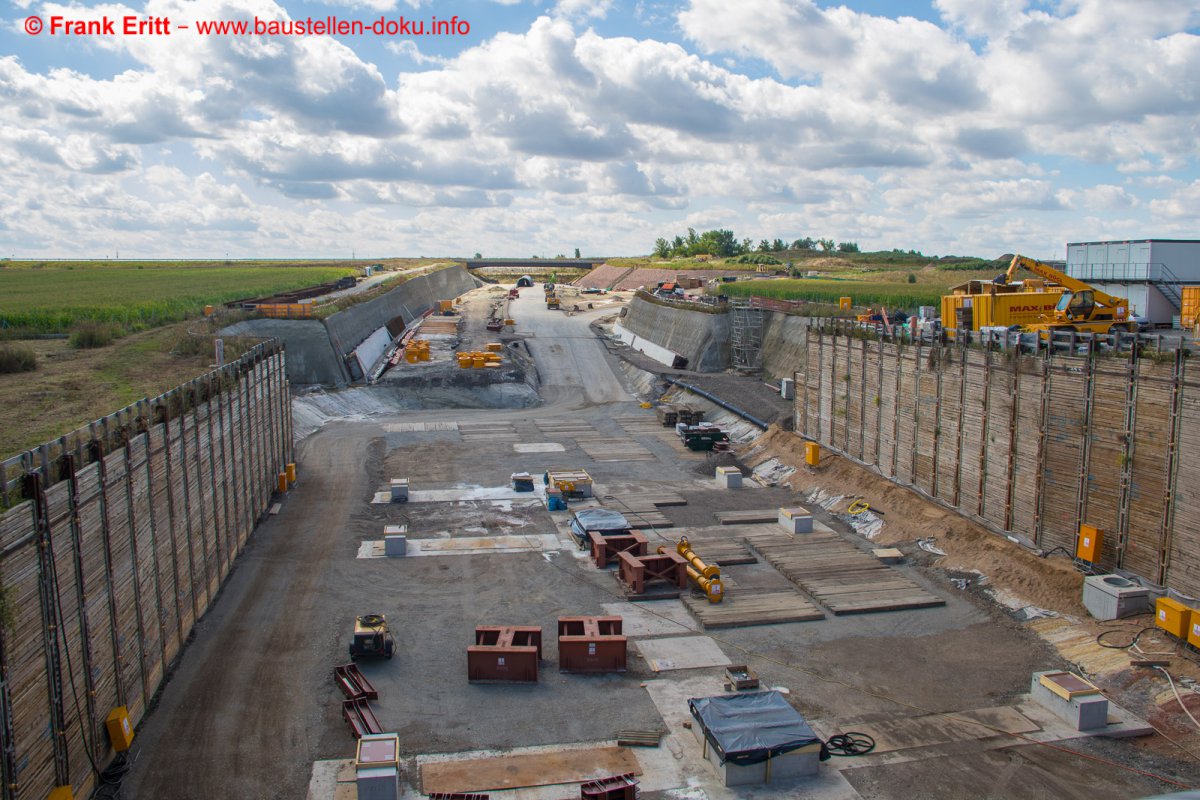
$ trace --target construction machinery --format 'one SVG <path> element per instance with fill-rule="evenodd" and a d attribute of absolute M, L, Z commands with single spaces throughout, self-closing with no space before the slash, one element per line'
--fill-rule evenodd
<path fill-rule="evenodd" d="M 361 657 L 375 657 L 392 658 L 395 646 L 394 640 L 390 632 L 385 616 L 381 614 L 367 614 L 356 617 L 353 637 L 349 647 L 350 659 L 355 660 Z"/>
<path fill-rule="evenodd" d="M 990 324 L 1004 326 L 1020 325 L 1023 330 L 1046 335 L 1055 332 L 1082 332 L 1108 334 L 1114 332 L 1133 332 L 1137 327 L 1130 314 L 1128 299 L 1111 295 L 1040 261 L 1015 254 L 1006 272 L 996 278 L 992 283 L 996 288 L 1015 286 L 1014 278 L 1018 268 L 1024 268 L 1042 280 L 1022 282 L 1017 298 L 1024 296 L 1027 302 L 1011 307 L 1007 316 L 998 316 Z M 1033 318 L 1015 319 L 1014 311 L 1028 312 Z M 974 320 L 973 329 L 983 328 L 983 320 Z M 1050 299 L 1047 295 L 1054 297 L 1053 308 L 1048 308 Z M 943 319 L 945 319 L 946 298 L 943 298 Z"/>
<path fill-rule="evenodd" d="M 694 552 L 689 541 L 686 536 L 680 538 L 676 545 L 676 553 L 687 561 L 687 575 L 704 593 L 710 603 L 718 603 L 722 601 L 724 594 L 719 567 L 715 565 L 708 565 Z M 660 546 L 657 550 L 659 554 L 664 554 L 668 551 L 665 546 Z"/>
<path fill-rule="evenodd" d="M 546 307 L 549 309 L 557 309 L 561 307 L 560 298 L 556 295 L 550 294 L 546 296 Z"/>

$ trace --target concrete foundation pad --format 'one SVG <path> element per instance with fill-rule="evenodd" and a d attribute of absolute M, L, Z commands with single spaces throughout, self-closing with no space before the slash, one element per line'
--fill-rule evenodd
<path fill-rule="evenodd" d="M 447 489 L 425 490 L 413 490 L 408 493 L 408 504 L 428 502 L 451 502 L 481 500 L 529 500 L 534 497 L 544 497 L 544 486 L 539 482 L 535 482 L 534 492 L 517 492 L 509 486 L 493 487 L 484 487 L 476 486 Z M 390 489 L 375 493 L 372 503 L 390 503 Z"/>
<path fill-rule="evenodd" d="M 689 631 L 698 632 L 700 628 L 680 600 L 657 600 L 637 603 L 606 603 L 602 605 L 606 614 L 621 616 L 623 620 L 622 631 L 628 637 L 676 636 Z"/>
<path fill-rule="evenodd" d="M 506 535 L 487 537 L 462 537 L 439 539 L 407 539 L 405 558 L 429 556 L 468 555 L 506 553 L 555 551 L 564 549 L 563 543 L 556 534 L 533 534 L 529 535 Z M 385 542 L 381 540 L 365 540 L 360 545 L 357 558 L 385 558 Z"/>
<path fill-rule="evenodd" d="M 669 638 L 639 640 L 635 645 L 652 670 L 656 672 L 671 670 L 689 669 L 718 666 L 725 666 L 733 664 L 714 640 L 706 636 L 685 636 Z"/>
<path fill-rule="evenodd" d="M 544 442 L 522 443 L 519 442 L 512 445 L 514 451 L 518 453 L 564 452 L 566 448 L 563 444 L 555 442 Z"/>

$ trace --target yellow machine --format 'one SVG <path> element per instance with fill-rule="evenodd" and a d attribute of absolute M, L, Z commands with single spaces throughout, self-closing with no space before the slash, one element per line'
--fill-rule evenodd
<path fill-rule="evenodd" d="M 557 296 L 552 294 L 546 297 L 546 305 L 548 309 L 560 308 L 560 300 Z"/>
<path fill-rule="evenodd" d="M 714 565 L 708 565 L 695 553 L 686 537 L 681 537 L 676 546 L 676 552 L 688 562 L 687 571 L 688 576 L 705 594 L 710 603 L 717 603 L 722 601 L 724 594 L 719 567 Z M 657 551 L 661 554 L 667 551 L 665 547 L 660 546 Z"/>
<path fill-rule="evenodd" d="M 1009 327 L 1013 325 L 1025 325 L 1040 322 L 1045 316 L 1052 315 L 1063 292 L 1063 287 L 1048 287 L 1040 280 L 1013 284 L 974 280 L 952 288 L 951 293 L 941 298 L 941 317 L 943 326 L 949 330 L 979 330 L 986 327 Z"/>
<path fill-rule="evenodd" d="M 352 660 L 362 657 L 383 657 L 389 659 L 393 656 L 395 643 L 384 615 L 378 614 L 367 614 L 356 617 L 353 637 L 349 647 L 349 654 Z"/>
<path fill-rule="evenodd" d="M 1042 315 L 1037 321 L 1023 325 L 1026 330 L 1047 333 L 1058 331 L 1074 331 L 1106 334 L 1112 332 L 1132 332 L 1137 328 L 1130 317 L 1128 299 L 1110 295 L 1039 261 L 1015 254 L 1006 273 L 995 281 L 1001 285 L 1010 283 L 1018 268 L 1022 267 L 1038 276 L 1064 288 L 1051 314 Z"/>

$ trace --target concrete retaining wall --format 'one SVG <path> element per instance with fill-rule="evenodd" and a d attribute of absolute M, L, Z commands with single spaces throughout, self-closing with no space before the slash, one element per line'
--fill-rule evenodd
<path fill-rule="evenodd" d="M 407 281 L 385 294 L 370 301 L 353 306 L 324 320 L 334 351 L 343 356 L 352 353 L 365 339 L 397 317 L 401 317 L 406 324 L 435 306 L 437 301 L 452 299 L 480 285 L 478 281 L 460 266 L 453 266 Z"/>
<path fill-rule="evenodd" d="M 371 336 L 397 318 L 407 324 L 435 306 L 437 301 L 452 299 L 478 286 L 480 282 L 460 266 L 453 266 L 406 281 L 380 297 L 351 307 L 324 320 L 291 320 L 257 319 L 237 323 L 222 330 L 226 334 L 280 339 L 286 344 L 288 378 L 292 383 L 346 386 L 352 379 L 345 360 Z"/>
<path fill-rule="evenodd" d="M 348 382 L 340 360 L 332 347 L 327 331 L 320 320 L 288 320 L 263 318 L 243 321 L 222 329 L 221 334 L 277 339 L 284 342 L 287 352 L 287 374 L 289 381 L 296 383 L 341 386 Z"/>
<path fill-rule="evenodd" d="M 762 368 L 765 376 L 776 378 L 792 378 L 795 372 L 801 370 L 804 363 L 805 353 L 805 332 L 808 318 L 771 312 L 765 312 L 764 319 L 762 358 Z"/>
<path fill-rule="evenodd" d="M 713 314 L 660 306 L 635 297 L 630 304 L 628 313 L 621 321 L 621 325 L 630 332 L 687 359 L 687 369 L 712 372 L 724 370 L 730 365 L 729 314 Z"/>

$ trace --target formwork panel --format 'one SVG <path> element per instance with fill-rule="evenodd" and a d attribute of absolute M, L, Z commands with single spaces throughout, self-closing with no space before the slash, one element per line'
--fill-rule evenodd
<path fill-rule="evenodd" d="M 939 404 L 939 435 L 937 439 L 937 478 L 936 495 L 945 502 L 956 506 L 958 493 L 958 478 L 960 419 L 962 406 L 960 398 L 963 388 L 963 374 L 961 364 L 961 352 L 947 350 L 943 352 L 939 367 L 941 374 L 941 386 Z"/>
<path fill-rule="evenodd" d="M 1174 364 L 1144 360 L 1140 362 L 1135 404 L 1136 445 L 1132 454 L 1130 483 L 1128 491 L 1128 521 L 1126 545 L 1121 566 L 1155 582 L 1160 582 L 1161 553 L 1164 542 L 1162 526 L 1166 504 L 1167 474 L 1172 416 Z"/>
<path fill-rule="evenodd" d="M 846 359 L 847 363 L 846 374 L 850 377 L 847 381 L 846 421 L 847 431 L 846 452 L 855 459 L 863 460 L 864 426 L 864 409 L 863 358 L 860 340 L 847 339 Z"/>
<path fill-rule="evenodd" d="M 879 457 L 880 392 L 879 362 L 874 344 L 863 340 L 858 341 L 860 355 L 863 360 L 863 446 L 862 461 L 868 464 L 877 465 Z"/>
<path fill-rule="evenodd" d="M 895 479 L 902 483 L 909 484 L 913 483 L 914 448 L 916 447 L 917 371 L 917 356 L 919 348 L 912 346 L 906 346 L 898 349 L 900 354 L 898 368 L 899 380 L 895 405 L 897 418 L 896 428 Z"/>
<path fill-rule="evenodd" d="M 1041 537 L 1038 543 L 1044 550 L 1062 546 L 1073 554 L 1079 523 L 1077 508 L 1086 412 L 1086 361 L 1080 358 L 1055 357 L 1048 366 L 1049 389 L 1046 416 L 1045 452 L 1043 456 Z"/>
<path fill-rule="evenodd" d="M 1036 522 L 1038 510 L 1038 479 L 1040 474 L 1041 438 L 1045 360 L 1041 358 L 1028 357 L 1021 359 L 1018 366 L 1017 415 L 1012 475 L 1013 484 L 1011 530 L 1033 541 L 1036 537 Z"/>
<path fill-rule="evenodd" d="M 1116 566 L 1121 477 L 1125 465 L 1126 451 L 1125 443 L 1126 395 L 1129 383 L 1126 364 L 1122 361 L 1099 359 L 1096 364 L 1093 380 L 1092 416 L 1088 429 L 1090 445 L 1086 484 L 1086 504 L 1083 522 L 1110 532 L 1103 540 L 1098 563 L 1107 569 Z"/>
<path fill-rule="evenodd" d="M 1013 442 L 1013 415 L 1015 408 L 1014 363 L 1012 354 L 994 354 L 991 372 L 991 385 L 987 400 L 988 410 L 984 446 L 986 451 L 983 481 L 984 491 L 982 516 L 996 527 L 1006 529 L 1009 508 L 1010 466 Z"/>
<path fill-rule="evenodd" d="M 833 448 L 833 390 L 832 367 L 834 356 L 833 344 L 836 337 L 823 337 L 821 344 L 821 377 L 818 389 L 818 422 L 822 443 Z"/>
<path fill-rule="evenodd" d="M 148 441 L 152 487 L 151 498 L 153 510 L 153 557 L 157 566 L 158 595 L 160 604 L 158 611 L 161 628 L 165 663 L 169 664 L 178 653 L 181 645 L 178 619 L 179 603 L 175 580 L 175 556 L 172 530 L 174 522 L 172 513 L 171 482 L 174 476 L 168 472 L 168 457 L 165 425 L 160 424 L 149 427 Z"/>
<path fill-rule="evenodd" d="M 156 570 L 147 461 L 148 456 L 146 438 L 144 434 L 131 440 L 130 480 L 133 494 L 134 528 L 132 532 L 136 550 L 136 579 L 139 593 L 142 627 L 141 654 L 147 694 L 152 696 L 163 674 L 161 642 L 162 633 L 159 611 L 162 604 L 156 582 Z"/>
<path fill-rule="evenodd" d="M 0 515 L 0 547 L 12 548 L 4 560 L 4 584 L 12 607 L 19 610 L 6 637 L 5 655 L 8 671 L 8 685 L 12 706 L 14 740 L 12 744 L 17 773 L 6 778 L 16 785 L 16 796 L 23 798 L 45 798 L 54 786 L 54 756 L 50 698 L 48 693 L 37 547 L 33 540 L 34 528 L 32 503 L 25 502 Z"/>
<path fill-rule="evenodd" d="M 939 379 L 938 364 L 941 348 L 935 347 L 920 349 L 919 372 L 916 391 L 916 410 L 917 416 L 915 442 L 916 462 L 913 478 L 913 484 L 932 496 L 935 491 L 935 473 L 937 441 L 940 436 L 939 418 L 940 414 L 938 391 Z"/>
<path fill-rule="evenodd" d="M 117 655 L 120 679 L 131 720 L 136 725 L 145 709 L 137 596 L 136 573 L 131 546 L 130 527 L 131 523 L 130 488 L 126 454 L 122 449 L 104 458 L 107 479 L 105 493 L 109 515 L 109 555 L 113 572 L 112 590 L 114 594 L 117 626 Z"/>
<path fill-rule="evenodd" d="M 848 451 L 848 430 L 847 419 L 850 391 L 852 379 L 849 370 L 847 339 L 839 336 L 831 338 L 830 361 L 827 370 L 829 377 L 831 412 L 831 430 L 830 443 L 834 448 L 844 451 Z"/>
<path fill-rule="evenodd" d="M 886 477 L 893 478 L 895 473 L 897 407 L 897 380 L 899 372 L 899 361 L 895 345 L 883 344 L 880 351 L 880 365 L 881 369 L 879 414 L 880 418 L 879 452 L 878 467 L 881 473 Z"/>
<path fill-rule="evenodd" d="M 1167 572 L 1167 578 L 1170 586 L 1190 596 L 1200 596 L 1200 456 L 1200 368 L 1188 362 L 1178 424 L 1180 453 L 1174 487 L 1175 503 L 1169 566 Z"/>
<path fill-rule="evenodd" d="M 987 388 L 987 367 L 984 353 L 972 350 L 967 352 L 964 379 L 963 405 L 960 459 L 960 473 L 959 508 L 968 515 L 975 516 L 979 513 L 981 482 L 983 475 L 981 458 L 984 454 Z"/>

